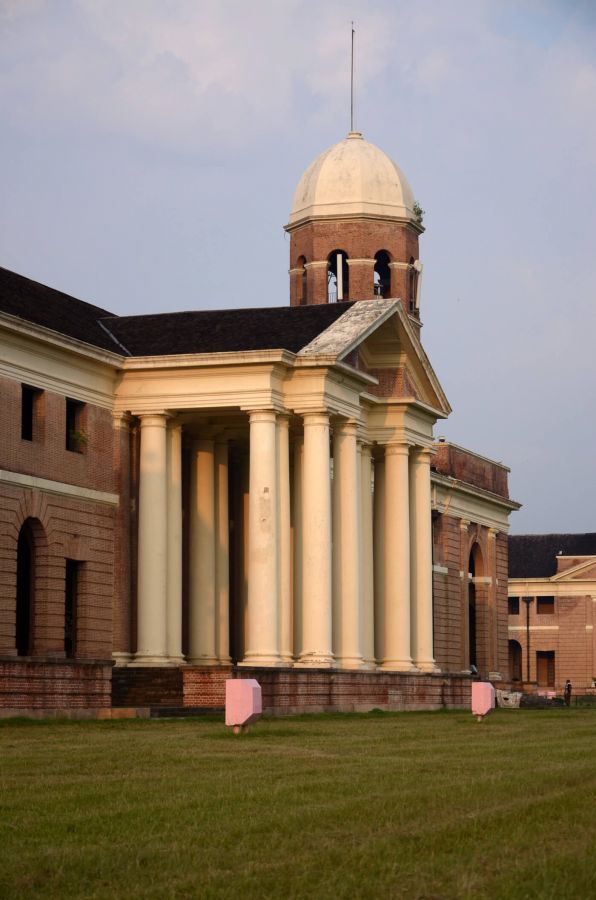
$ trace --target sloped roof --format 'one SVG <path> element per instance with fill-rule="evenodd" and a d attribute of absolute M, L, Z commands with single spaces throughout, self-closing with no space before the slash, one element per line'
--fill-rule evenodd
<path fill-rule="evenodd" d="M 150 315 L 104 318 L 103 323 L 132 356 L 150 356 L 282 349 L 297 353 L 346 312 L 352 303 L 338 303 L 308 306 L 194 311 Z"/>
<path fill-rule="evenodd" d="M 104 317 L 113 315 L 108 311 L 77 299 L 67 294 L 0 267 L 0 311 L 103 349 L 119 353 L 121 350 L 100 325 L 99 320 Z"/>
<path fill-rule="evenodd" d="M 531 578 L 550 577 L 556 574 L 557 566 L 556 559 L 557 555 L 570 556 L 585 556 L 596 555 L 596 533 L 585 533 L 581 534 L 565 534 L 509 535 L 509 578 Z"/>
<path fill-rule="evenodd" d="M 0 311 L 102 349 L 133 356 L 151 356 L 273 349 L 298 352 L 344 314 L 354 304 L 349 302 L 312 306 L 194 311 L 133 316 L 120 316 L 0 267 Z"/>

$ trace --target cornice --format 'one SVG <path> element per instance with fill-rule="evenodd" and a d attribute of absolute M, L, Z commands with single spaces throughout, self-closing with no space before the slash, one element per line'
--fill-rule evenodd
<path fill-rule="evenodd" d="M 105 350 L 37 324 L 28 322 L 18 317 L 4 312 L 0 312 L 0 326 L 10 332 L 16 333 L 35 341 L 40 341 L 72 354 L 86 357 L 114 368 L 120 368 L 124 357 L 114 352 Z"/>

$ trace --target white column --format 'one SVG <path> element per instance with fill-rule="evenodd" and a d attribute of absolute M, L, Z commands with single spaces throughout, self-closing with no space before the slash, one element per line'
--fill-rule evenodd
<path fill-rule="evenodd" d="M 418 448 L 411 453 L 410 462 L 410 495 L 411 573 L 411 645 L 414 665 L 422 671 L 433 671 L 437 669 L 433 655 L 433 608 L 432 585 L 432 532 L 430 470 L 430 449 Z"/>
<path fill-rule="evenodd" d="M 229 648 L 229 527 L 230 520 L 228 490 L 228 443 L 224 440 L 217 440 L 215 444 L 214 466 L 215 470 L 215 593 L 216 627 L 215 653 L 219 663 L 226 665 L 231 663 Z"/>
<path fill-rule="evenodd" d="M 139 516 L 138 529 L 138 594 L 137 617 L 137 649 L 134 665 L 167 665 L 166 616 L 167 576 L 167 465 L 166 428 L 167 416 L 163 414 L 142 415 L 140 422 Z"/>
<path fill-rule="evenodd" d="M 360 474 L 358 470 L 357 441 L 357 424 L 352 422 L 344 422 L 334 426 L 333 523 L 333 652 L 339 668 L 363 668 L 362 645 L 361 587 L 359 561 L 360 548 L 359 541 Z"/>
<path fill-rule="evenodd" d="M 387 444 L 385 453 L 385 646 L 382 668 L 389 670 L 409 671 L 413 669 L 410 647 L 410 548 L 408 444 Z"/>
<path fill-rule="evenodd" d="M 184 662 L 182 651 L 182 429 L 180 425 L 171 424 L 167 433 L 167 581 L 167 654 L 171 663 L 178 664 Z"/>
<path fill-rule="evenodd" d="M 277 479 L 277 443 L 276 414 L 274 410 L 260 410 L 250 412 L 249 539 L 248 628 L 246 653 L 242 664 L 256 666 L 275 666 L 280 664 L 279 643 L 279 608 L 278 604 L 279 568 L 279 545 Z"/>
<path fill-rule="evenodd" d="M 384 456 L 378 456 L 374 462 L 373 540 L 374 578 L 374 633 L 375 655 L 376 660 L 379 664 L 385 657 L 385 461 Z"/>
<path fill-rule="evenodd" d="M 328 667 L 333 664 L 332 643 L 332 592 L 330 459 L 329 452 L 329 419 L 327 413 L 316 412 L 304 414 L 304 439 L 302 497 L 302 546 L 303 554 L 302 599 L 302 626 L 301 653 L 297 666 Z"/>
<path fill-rule="evenodd" d="M 367 667 L 374 667 L 375 663 L 374 628 L 374 590 L 373 545 L 373 512 L 371 454 L 370 445 L 361 444 L 360 460 L 361 474 L 360 480 L 361 498 L 361 512 L 360 516 L 361 530 L 361 578 L 363 634 L 363 657 Z"/>
<path fill-rule="evenodd" d="M 279 415 L 277 419 L 277 452 L 278 498 L 279 556 L 279 592 L 280 652 L 282 663 L 289 666 L 293 665 L 293 633 L 291 567 L 290 497 L 289 448 L 289 416 Z"/>
<path fill-rule="evenodd" d="M 215 650 L 215 506 L 214 483 L 214 444 L 212 440 L 198 440 L 193 444 L 191 462 L 190 508 L 189 593 L 189 661 L 196 665 L 211 665 L 217 662 Z"/>
<path fill-rule="evenodd" d="M 292 553 L 293 569 L 293 637 L 294 655 L 297 659 L 301 655 L 302 628 L 302 576 L 303 568 L 302 529 L 303 459 L 304 439 L 300 436 L 295 439 L 294 446 L 293 488 L 291 509 L 292 521 L 293 555 Z"/>

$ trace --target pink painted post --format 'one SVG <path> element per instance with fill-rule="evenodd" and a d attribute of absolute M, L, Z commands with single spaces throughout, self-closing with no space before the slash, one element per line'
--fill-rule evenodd
<path fill-rule="evenodd" d="M 233 729 L 235 734 L 246 730 L 247 726 L 257 720 L 262 715 L 262 704 L 261 687 L 255 679 L 227 679 L 226 684 L 225 724 Z"/>
<path fill-rule="evenodd" d="M 479 722 L 489 713 L 495 708 L 495 689 L 491 683 L 477 682 L 472 683 L 471 704 L 471 710 Z"/>

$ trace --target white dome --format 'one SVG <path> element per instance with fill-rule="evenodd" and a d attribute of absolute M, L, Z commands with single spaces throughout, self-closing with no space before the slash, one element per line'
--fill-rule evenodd
<path fill-rule="evenodd" d="M 324 152 L 313 162 L 303 175 L 296 189 L 288 225 L 292 227 L 310 218 L 344 217 L 361 216 L 417 220 L 413 210 L 415 201 L 412 190 L 402 171 L 385 153 L 373 144 L 363 139 L 360 132 L 351 132 L 347 137 Z"/>

